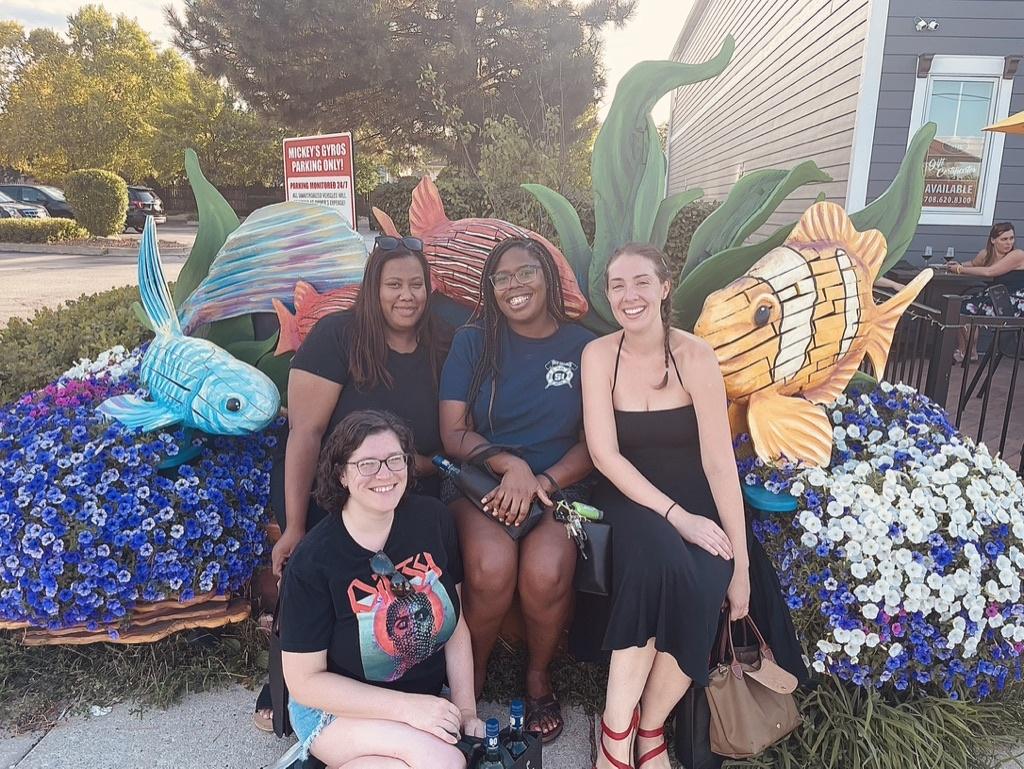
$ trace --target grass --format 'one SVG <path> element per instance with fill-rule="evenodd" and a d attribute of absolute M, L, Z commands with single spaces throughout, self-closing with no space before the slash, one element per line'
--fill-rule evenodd
<path fill-rule="evenodd" d="M 156 643 L 139 645 L 95 644 L 80 646 L 24 647 L 13 632 L 0 632 L 0 726 L 16 731 L 48 728 L 63 715 L 84 712 L 92 705 L 105 706 L 129 701 L 137 705 L 165 708 L 179 701 L 189 693 L 213 689 L 236 683 L 252 686 L 261 679 L 266 670 L 267 646 L 254 621 L 249 620 L 218 630 L 180 633 Z"/>

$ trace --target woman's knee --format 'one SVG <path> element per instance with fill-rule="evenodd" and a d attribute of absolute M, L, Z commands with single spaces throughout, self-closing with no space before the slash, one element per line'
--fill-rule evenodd
<path fill-rule="evenodd" d="M 546 553 L 547 557 L 541 557 L 541 553 L 534 553 L 528 558 L 521 558 L 518 573 L 518 588 L 521 596 L 527 600 L 536 599 L 548 603 L 557 602 L 571 593 L 576 562 L 575 557 L 569 558 L 559 557 L 561 553 L 555 552 Z"/>
<path fill-rule="evenodd" d="M 463 561 L 465 588 L 477 595 L 484 594 L 498 598 L 506 594 L 510 600 L 516 581 L 518 560 L 516 551 L 503 548 L 495 548 L 483 546 L 473 548 L 463 554 Z"/>
<path fill-rule="evenodd" d="M 459 749 L 440 740 L 434 739 L 430 748 L 413 757 L 405 758 L 411 769 L 466 769 L 466 758 Z"/>

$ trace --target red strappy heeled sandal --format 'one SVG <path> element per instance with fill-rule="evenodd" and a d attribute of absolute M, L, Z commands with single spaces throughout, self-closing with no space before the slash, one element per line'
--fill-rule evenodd
<path fill-rule="evenodd" d="M 620 732 L 616 732 L 610 729 L 605 723 L 602 716 L 601 723 L 601 728 L 602 734 L 600 742 L 601 749 L 606 759 L 617 769 L 633 769 L 632 763 L 624 763 L 611 755 L 605 746 L 605 736 L 616 742 L 630 739 L 629 754 L 631 757 L 633 753 L 633 739 L 639 726 L 640 715 L 639 706 L 637 706 L 634 711 L 629 727 L 624 731 Z"/>
<path fill-rule="evenodd" d="M 646 739 L 661 737 L 662 741 L 661 745 L 650 750 L 638 758 L 637 762 L 636 769 L 640 769 L 641 766 L 667 750 L 667 743 L 664 738 L 664 726 L 656 729 L 648 730 L 640 728 L 638 723 L 637 735 Z"/>

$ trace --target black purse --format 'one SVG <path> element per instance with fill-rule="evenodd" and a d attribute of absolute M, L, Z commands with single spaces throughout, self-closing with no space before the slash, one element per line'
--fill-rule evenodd
<path fill-rule="evenodd" d="M 554 518 L 566 526 L 570 538 L 574 540 L 577 546 L 577 561 L 573 579 L 574 589 L 581 592 L 602 596 L 609 596 L 611 588 L 612 562 L 611 537 L 612 533 L 610 524 L 585 518 L 575 512 L 556 483 Z"/>
<path fill-rule="evenodd" d="M 495 444 L 486 444 L 473 451 L 462 465 L 463 470 L 468 466 L 473 468 L 477 472 L 484 473 L 493 479 L 495 485 L 500 484 L 501 479 L 489 470 L 486 464 L 486 460 L 499 453 L 510 453 L 518 456 L 522 453 L 520 447 Z M 503 527 L 506 532 L 514 541 L 518 541 L 531 531 L 541 521 L 544 511 L 543 507 L 536 501 L 532 504 L 525 520 L 517 526 L 502 523 L 483 510 L 479 500 L 463 491 L 464 496 L 485 515 L 492 519 L 497 524 Z"/>

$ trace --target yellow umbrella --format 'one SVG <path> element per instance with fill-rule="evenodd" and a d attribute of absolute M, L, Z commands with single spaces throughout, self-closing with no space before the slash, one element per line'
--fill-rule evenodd
<path fill-rule="evenodd" d="M 983 130 L 1011 134 L 1024 134 L 1024 112 L 1021 112 L 1004 120 L 984 128 Z"/>

